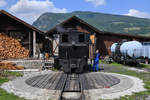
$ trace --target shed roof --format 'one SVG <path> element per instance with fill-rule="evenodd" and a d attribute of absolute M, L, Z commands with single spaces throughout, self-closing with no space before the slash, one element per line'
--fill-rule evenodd
<path fill-rule="evenodd" d="M 116 33 L 110 32 L 102 31 L 89 24 L 85 21 L 76 16 L 73 16 L 68 19 L 57 25 L 53 28 L 46 32 L 46 34 L 50 34 L 54 32 L 54 31 L 58 31 L 56 30 L 57 26 L 61 25 L 62 26 L 66 23 L 71 22 L 69 21 L 75 20 L 84 25 L 91 30 L 92 30 L 96 33 L 102 35 L 111 35 L 115 36 L 113 35 L 118 36 L 130 37 L 137 38 L 141 38 L 150 39 L 150 37 L 141 36 L 133 35 L 126 34 L 120 33 Z"/>
<path fill-rule="evenodd" d="M 0 10 L 0 16 L 4 14 L 5 15 L 11 18 L 20 23 L 24 25 L 30 29 L 35 31 L 39 33 L 45 33 L 40 30 L 36 28 L 31 25 L 20 19 L 15 16 L 14 16 L 6 11 L 4 10 Z"/>

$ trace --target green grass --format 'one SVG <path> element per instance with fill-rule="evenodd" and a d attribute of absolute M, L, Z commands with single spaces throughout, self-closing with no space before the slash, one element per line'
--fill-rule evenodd
<path fill-rule="evenodd" d="M 134 93 L 134 94 L 130 96 L 126 96 L 122 97 L 119 99 L 114 99 L 117 100 L 145 100 L 145 99 L 149 94 L 150 96 L 150 73 L 140 72 L 141 73 L 130 70 L 126 69 L 125 66 L 121 65 L 123 64 L 111 63 L 113 64 L 107 64 L 110 65 L 112 67 L 114 67 L 114 70 L 110 71 L 109 72 L 121 74 L 128 75 L 140 78 L 141 79 L 142 79 L 145 84 L 145 86 L 144 86 L 147 90 L 147 91 L 136 93 Z M 144 65 L 143 67 L 150 67 L 148 65 Z M 120 71 L 115 71 L 115 70 L 119 70 Z"/>
<path fill-rule="evenodd" d="M 141 63 L 136 66 L 125 65 L 114 62 L 113 62 L 110 64 L 108 65 L 117 66 L 124 66 L 131 67 L 144 68 L 150 68 L 150 65 L 142 63 Z M 105 62 L 104 62 L 105 64 L 107 63 Z M 101 61 L 100 60 L 100 62 L 101 62 Z"/>
<path fill-rule="evenodd" d="M 123 65 L 115 62 L 112 62 L 111 65 L 114 66 L 121 66 Z"/>
<path fill-rule="evenodd" d="M 0 100 L 26 100 L 23 98 L 19 98 L 21 97 L 16 96 L 12 93 L 8 93 L 4 90 L 1 88 L 0 89 Z"/>
<path fill-rule="evenodd" d="M 22 77 L 23 75 L 22 74 L 17 72 L 13 72 L 3 71 L 2 73 L 1 71 L 0 78 L 0 85 L 4 83 L 4 82 L 8 82 L 9 81 L 9 77 Z"/>
<path fill-rule="evenodd" d="M 0 77 L 0 85 L 2 85 L 4 83 L 9 81 L 9 79 L 5 77 Z"/>
<path fill-rule="evenodd" d="M 58 70 L 59 69 L 53 67 L 48 69 L 51 70 L 57 72 Z"/>
<path fill-rule="evenodd" d="M 18 72 L 13 72 L 3 71 L 0 75 L 0 85 L 2 85 L 4 83 L 9 81 L 10 79 L 8 78 L 13 77 L 19 77 L 24 76 L 20 73 Z M 26 100 L 23 98 L 19 98 L 21 97 L 16 96 L 12 93 L 7 93 L 4 89 L 0 88 L 0 100 Z"/>
<path fill-rule="evenodd" d="M 142 64 L 140 64 L 136 67 L 145 68 L 150 68 L 150 65 L 141 63 Z"/>
<path fill-rule="evenodd" d="M 10 72 L 6 70 L 7 71 L 3 71 L 1 76 L 6 77 L 13 76 L 18 77 L 22 77 L 23 75 L 21 73 L 17 72 Z"/>

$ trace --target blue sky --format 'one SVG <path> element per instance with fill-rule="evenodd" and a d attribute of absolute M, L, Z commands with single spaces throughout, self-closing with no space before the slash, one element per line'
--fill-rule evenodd
<path fill-rule="evenodd" d="M 6 10 L 7 11 L 25 21 L 31 24 L 34 21 L 42 14 L 46 12 L 62 13 L 66 13 L 74 11 L 90 11 L 104 13 L 114 14 L 121 15 L 125 15 L 138 17 L 143 18 L 150 18 L 150 8 L 149 3 L 150 5 L 150 0 L 0 0 L 0 9 Z"/>

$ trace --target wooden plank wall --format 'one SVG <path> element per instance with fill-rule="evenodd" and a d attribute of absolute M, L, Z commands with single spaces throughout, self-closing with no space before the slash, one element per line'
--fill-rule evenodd
<path fill-rule="evenodd" d="M 101 55 L 104 56 L 108 55 L 111 56 L 111 51 L 110 48 L 111 50 L 111 45 L 116 42 L 120 41 L 124 39 L 128 40 L 132 40 L 132 38 L 122 37 L 117 36 L 103 35 L 98 35 L 97 38 L 96 45 L 96 49 L 98 49 L 99 50 Z"/>

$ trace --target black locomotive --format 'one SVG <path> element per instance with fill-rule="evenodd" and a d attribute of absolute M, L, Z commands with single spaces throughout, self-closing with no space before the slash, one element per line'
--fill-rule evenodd
<path fill-rule="evenodd" d="M 55 65 L 57 68 L 61 68 L 65 73 L 81 73 L 85 70 L 87 65 L 88 65 L 88 54 L 89 50 L 88 48 L 90 40 L 89 34 L 88 33 L 80 32 L 79 32 L 75 30 L 72 30 L 68 32 L 62 32 L 60 33 L 59 42 L 59 53 L 58 58 L 55 59 Z"/>

